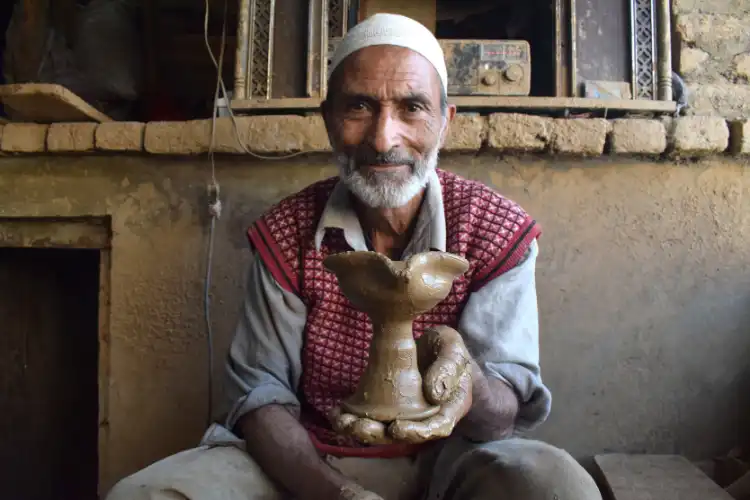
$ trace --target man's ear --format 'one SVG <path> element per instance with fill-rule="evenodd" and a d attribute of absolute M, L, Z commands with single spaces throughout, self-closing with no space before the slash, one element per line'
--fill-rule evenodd
<path fill-rule="evenodd" d="M 327 128 L 329 123 L 330 107 L 330 101 L 326 100 L 323 100 L 320 105 L 320 111 L 325 123 L 325 124 Z"/>
<path fill-rule="evenodd" d="M 333 124 L 331 120 L 331 112 L 332 114 L 331 106 L 331 102 L 328 100 L 323 100 L 320 106 L 320 110 L 331 146 L 333 146 L 333 142 L 331 136 L 332 129 Z"/>
<path fill-rule="evenodd" d="M 449 104 L 446 108 L 442 132 L 439 146 L 442 148 L 444 145 L 446 138 L 448 137 L 451 125 L 455 117 L 457 109 L 456 105 Z"/>

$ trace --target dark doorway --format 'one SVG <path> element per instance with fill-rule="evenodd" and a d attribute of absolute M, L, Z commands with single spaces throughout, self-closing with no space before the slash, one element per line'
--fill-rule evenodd
<path fill-rule="evenodd" d="M 3 486 L 3 498 L 23 500 L 96 500 L 98 485 L 98 313 L 100 251 L 87 249 L 0 248 L 0 395 L 2 399 L 0 417 L 0 482 Z"/>

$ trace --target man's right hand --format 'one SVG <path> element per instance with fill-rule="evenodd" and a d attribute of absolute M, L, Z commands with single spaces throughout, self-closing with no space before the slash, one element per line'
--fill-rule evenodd
<path fill-rule="evenodd" d="M 333 407 L 328 416 L 334 430 L 341 434 L 350 436 L 365 444 L 380 445 L 403 442 L 415 444 L 448 437 L 453 431 L 457 423 L 467 414 L 472 404 L 472 376 L 470 367 L 471 357 L 460 334 L 455 330 L 444 325 L 427 329 L 417 342 L 420 369 L 422 370 L 424 396 L 429 403 L 441 406 L 438 413 L 421 421 L 396 420 L 390 423 L 384 423 L 342 412 L 340 407 Z"/>
<path fill-rule="evenodd" d="M 308 433 L 299 422 L 294 410 L 278 405 L 271 404 L 256 410 L 242 417 L 238 424 L 246 441 L 248 452 L 270 478 L 278 483 L 294 497 L 303 500 L 333 499 L 340 500 L 383 500 L 381 497 L 364 489 L 322 460 L 313 446 Z"/>

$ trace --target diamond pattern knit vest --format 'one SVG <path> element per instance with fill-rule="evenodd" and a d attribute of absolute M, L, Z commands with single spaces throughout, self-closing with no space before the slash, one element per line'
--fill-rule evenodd
<path fill-rule="evenodd" d="M 308 309 L 302 356 L 303 372 L 300 388 L 302 405 L 302 421 L 319 451 L 340 456 L 396 456 L 414 453 L 417 447 L 406 445 L 365 446 L 333 433 L 325 416 L 328 411 L 353 392 L 367 363 L 372 327 L 367 316 L 353 307 L 340 291 L 335 276 L 323 268 L 322 261 L 330 254 L 351 250 L 340 230 L 328 231 L 318 252 L 315 248 L 314 237 L 319 219 L 338 178 L 331 178 L 316 183 L 278 203 L 253 224 L 248 231 L 250 243 L 282 288 L 300 296 Z M 447 325 L 455 328 L 470 293 L 518 264 L 531 243 L 541 233 L 538 224 L 518 205 L 479 183 L 442 170 L 437 170 L 443 193 L 447 233 L 446 251 L 465 257 L 470 263 L 469 272 L 455 281 L 449 296 L 431 311 L 420 316 L 414 323 L 414 335 L 417 339 L 428 326 Z"/>

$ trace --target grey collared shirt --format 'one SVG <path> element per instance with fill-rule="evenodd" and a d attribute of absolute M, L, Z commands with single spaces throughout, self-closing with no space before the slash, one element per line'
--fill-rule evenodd
<path fill-rule="evenodd" d="M 242 415 L 268 404 L 299 405 L 299 386 L 303 369 L 301 360 L 307 311 L 302 299 L 278 285 L 260 258 L 255 255 L 248 272 L 244 305 L 229 352 L 226 368 L 228 379 L 226 385 L 231 410 L 224 427 L 231 430 Z M 541 377 L 539 363 L 539 330 L 535 274 L 538 247 L 535 239 L 522 261 L 515 267 L 471 294 L 459 319 L 458 328 L 471 354 L 487 376 L 502 379 L 514 388 L 520 400 L 520 410 L 516 423 L 518 431 L 530 430 L 545 420 L 550 412 L 551 396 Z M 446 251 L 446 227 L 441 187 L 437 175 L 430 177 L 412 237 L 403 252 L 402 258 L 431 249 Z M 355 250 L 367 250 L 365 236 L 357 216 L 350 202 L 349 192 L 343 183 L 337 183 L 325 207 L 316 231 L 315 242 L 318 249 L 326 231 L 332 228 L 341 229 L 349 245 Z"/>

